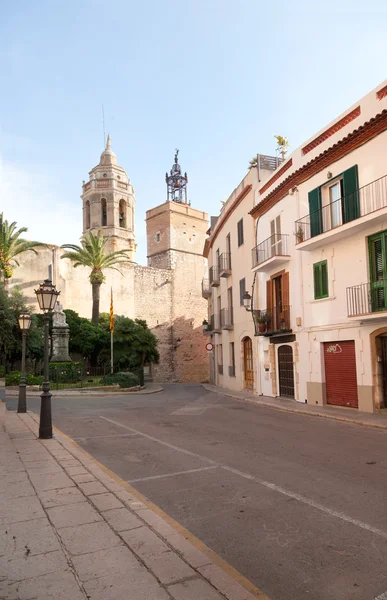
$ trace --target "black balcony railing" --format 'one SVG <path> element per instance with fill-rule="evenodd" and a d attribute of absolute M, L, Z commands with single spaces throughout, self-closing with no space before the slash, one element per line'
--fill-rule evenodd
<path fill-rule="evenodd" d="M 222 253 L 219 258 L 219 271 L 221 276 L 224 275 L 228 276 L 231 272 L 231 254 L 229 253 Z"/>
<path fill-rule="evenodd" d="M 273 307 L 272 309 L 262 310 L 253 310 L 253 317 L 255 328 L 255 335 L 271 335 L 281 333 L 286 333 L 291 332 L 290 315 L 290 306 L 283 305 L 279 307 Z"/>
<path fill-rule="evenodd" d="M 209 279 L 207 279 L 203 278 L 202 283 L 202 296 L 205 298 L 209 298 L 211 295 L 211 288 L 210 284 Z"/>
<path fill-rule="evenodd" d="M 387 280 L 381 280 L 376 282 L 360 284 L 347 288 L 347 312 L 349 317 L 365 315 L 383 311 L 387 311 Z"/>
<path fill-rule="evenodd" d="M 232 308 L 222 308 L 220 312 L 220 321 L 222 329 L 232 329 L 233 327 L 233 312 Z"/>
<path fill-rule="evenodd" d="M 258 265 L 275 256 L 288 256 L 288 234 L 274 234 L 252 249 L 252 268 L 257 267 Z"/>
<path fill-rule="evenodd" d="M 235 377 L 235 365 L 230 365 L 228 368 L 228 373 L 230 377 Z"/>
<path fill-rule="evenodd" d="M 218 267 L 211 267 L 209 270 L 209 274 L 210 286 L 218 286 L 220 282 L 219 275 L 219 271 Z"/>
<path fill-rule="evenodd" d="M 218 373 L 222 375 L 223 375 L 223 366 L 222 364 L 218 364 Z"/>
<path fill-rule="evenodd" d="M 220 316 L 218 314 L 214 314 L 210 316 L 209 326 L 208 330 L 212 331 L 213 332 L 221 332 Z"/>
<path fill-rule="evenodd" d="M 347 223 L 374 212 L 387 207 L 387 175 L 376 180 L 333 202 L 328 204 L 298 220 L 295 224 L 295 230 L 297 244 Z"/>

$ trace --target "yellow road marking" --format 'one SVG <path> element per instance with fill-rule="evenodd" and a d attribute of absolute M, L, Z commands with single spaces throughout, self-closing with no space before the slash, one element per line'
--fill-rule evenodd
<path fill-rule="evenodd" d="M 161 517 L 196 548 L 206 555 L 210 560 L 259 600 L 271 600 L 267 595 L 206 545 L 183 526 L 175 520 L 128 483 L 107 467 L 101 463 L 86 451 L 70 437 L 54 426 L 53 429 L 60 435 L 81 451 L 98 466 L 104 472 L 145 505 Z"/>

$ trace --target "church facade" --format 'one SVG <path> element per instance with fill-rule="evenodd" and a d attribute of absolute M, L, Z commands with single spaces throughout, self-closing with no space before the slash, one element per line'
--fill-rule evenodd
<path fill-rule="evenodd" d="M 110 288 L 113 289 L 115 314 L 144 319 L 159 340 L 160 364 L 152 366 L 153 380 L 163 382 L 202 382 L 208 380 L 208 359 L 202 332 L 202 321 L 207 317 L 207 302 L 201 296 L 201 282 L 207 271 L 207 262 L 202 253 L 208 227 L 208 214 L 191 207 L 187 199 L 187 175 L 181 172 L 177 153 L 170 173 L 166 175 L 168 201 L 146 212 L 148 266 L 137 265 L 135 261 L 135 192 L 126 171 L 118 165 L 109 136 L 98 165 L 90 171 L 88 181 L 83 183 L 81 199 L 83 203 L 83 233 L 101 231 L 109 240 L 109 250 L 127 249 L 132 261 L 120 267 L 121 272 L 105 270 L 106 281 L 101 287 L 100 312 L 109 312 Z M 35 288 L 50 273 L 57 289 L 61 291 L 60 300 L 65 309 L 72 309 L 84 317 L 91 318 L 92 295 L 88 269 L 81 267 L 74 268 L 70 260 L 60 258 L 64 251 L 59 246 L 49 246 L 38 249 L 38 255 L 28 252 L 21 255 L 20 264 L 10 282 L 10 287 L 19 286 L 31 305 L 36 306 Z"/>

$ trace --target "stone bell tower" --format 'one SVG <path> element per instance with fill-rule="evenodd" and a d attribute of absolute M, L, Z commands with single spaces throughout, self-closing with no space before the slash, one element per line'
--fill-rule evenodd
<path fill-rule="evenodd" d="M 102 153 L 99 164 L 89 172 L 89 181 L 83 184 L 83 192 L 81 196 L 83 203 L 83 234 L 91 231 L 95 234 L 100 231 L 111 240 L 108 246 L 109 251 L 122 249 L 129 250 L 131 260 L 135 261 L 135 243 L 134 222 L 135 196 L 133 187 L 124 169 L 117 164 L 117 158 L 111 147 L 110 135 L 108 135 L 106 147 Z"/>

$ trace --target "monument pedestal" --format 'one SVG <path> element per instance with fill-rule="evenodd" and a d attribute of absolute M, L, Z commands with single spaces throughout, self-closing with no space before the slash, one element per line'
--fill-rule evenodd
<path fill-rule="evenodd" d="M 69 355 L 69 336 L 70 338 L 69 326 L 66 322 L 66 317 L 63 311 L 63 308 L 58 301 L 54 311 L 51 339 L 52 337 L 52 354 L 49 362 L 71 362 L 71 359 Z"/>

